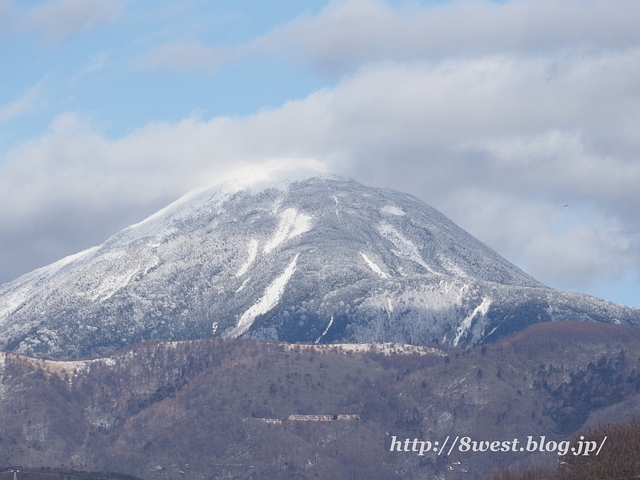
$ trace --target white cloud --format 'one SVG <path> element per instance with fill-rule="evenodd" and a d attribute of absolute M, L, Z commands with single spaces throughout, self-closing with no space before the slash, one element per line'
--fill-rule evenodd
<path fill-rule="evenodd" d="M 111 23 L 117 18 L 123 7 L 122 0 L 54 0 L 43 4 L 28 11 L 22 20 L 23 26 L 28 29 L 39 31 L 46 40 L 55 43 L 59 43 L 82 32 Z"/>
<path fill-rule="evenodd" d="M 326 72 L 352 71 L 360 65 L 390 60 L 404 61 L 453 55 L 472 56 L 516 52 L 532 54 L 567 48 L 606 49 L 623 49 L 640 44 L 640 34 L 636 21 L 640 16 L 640 4 L 635 0 L 571 0 L 560 2 L 556 0 L 515 0 L 500 4 L 485 0 L 455 1 L 433 6 L 422 6 L 417 3 L 408 3 L 393 8 L 380 0 L 347 0 L 331 2 L 316 16 L 303 15 L 253 40 L 237 46 L 221 48 L 211 48 L 196 40 L 167 43 L 140 60 L 143 67 L 201 68 L 215 70 L 225 63 L 235 61 L 248 54 L 284 55 L 297 62 L 306 63 Z"/>
<path fill-rule="evenodd" d="M 186 41 L 173 41 L 161 45 L 136 60 L 137 66 L 142 69 L 159 67 L 170 68 L 202 69 L 212 71 L 216 70 L 225 64 L 239 60 L 244 54 L 245 49 L 241 47 L 232 49 L 220 48 L 208 48 L 197 41 L 190 40 Z"/>
<path fill-rule="evenodd" d="M 10 0 L 0 0 L 0 34 L 4 33 L 10 26 L 12 21 L 15 14 L 15 7 L 14 3 Z"/>
<path fill-rule="evenodd" d="M 463 185 L 453 189 L 439 199 L 440 207 L 448 213 L 453 219 L 478 236 L 485 242 L 509 256 L 511 260 L 521 265 L 525 263 L 526 258 L 523 246 L 527 245 L 542 232 L 549 232 L 558 224 L 563 206 L 539 198 L 529 199 L 501 190 L 494 190 L 478 181 L 476 186 Z"/>
<path fill-rule="evenodd" d="M 399 63 L 388 62 L 364 67 L 332 88 L 320 90 L 303 99 L 241 118 L 216 117 L 208 121 L 189 118 L 176 124 L 154 123 L 113 141 L 95 132 L 84 120 L 68 113 L 57 117 L 47 133 L 14 149 L 0 169 L 0 224 L 16 233 L 53 215 L 66 215 L 70 226 L 100 212 L 129 211 L 143 213 L 240 165 L 272 158 L 317 158 L 362 181 L 409 191 L 448 214 L 465 228 L 545 280 L 565 285 L 585 283 L 586 278 L 619 279 L 630 269 L 640 270 L 637 241 L 640 229 L 636 208 L 640 201 L 640 160 L 638 154 L 640 123 L 640 47 L 620 51 L 566 51 L 524 56 L 513 54 Z M 124 226 L 113 219 L 111 231 Z M 0 249 L 10 250 L 6 241 Z"/>
<path fill-rule="evenodd" d="M 560 234 L 553 234 L 549 232 L 540 232 L 526 246 L 527 263 L 532 274 L 543 281 L 548 280 L 558 286 L 564 286 L 568 288 L 585 287 L 622 279 L 630 269 L 638 269 L 639 259 L 637 245 L 633 249 L 631 239 L 614 226 L 596 228 L 590 225 L 580 225 Z"/>
<path fill-rule="evenodd" d="M 27 113 L 35 107 L 41 95 L 42 87 L 42 82 L 39 82 L 38 84 L 24 92 L 20 97 L 3 106 L 0 106 L 0 122 L 4 122 Z"/>
<path fill-rule="evenodd" d="M 94 73 L 103 69 L 107 61 L 108 56 L 106 52 L 102 52 L 96 55 L 92 58 L 90 63 L 72 78 L 69 83 L 74 86 L 85 76 L 90 75 Z"/>
<path fill-rule="evenodd" d="M 81 73 L 85 75 L 101 70 L 104 66 L 107 59 L 107 53 L 103 52 L 93 57 L 91 62 Z"/>

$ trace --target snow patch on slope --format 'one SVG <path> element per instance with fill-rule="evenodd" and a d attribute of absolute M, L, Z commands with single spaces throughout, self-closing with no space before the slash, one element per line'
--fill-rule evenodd
<path fill-rule="evenodd" d="M 251 239 L 249 246 L 248 257 L 245 263 L 241 267 L 236 274 L 236 277 L 240 277 L 246 273 L 249 268 L 255 260 L 258 250 L 258 243 L 256 239 Z"/>
<path fill-rule="evenodd" d="M 238 293 L 244 289 L 244 288 L 251 278 L 252 277 L 249 277 L 245 279 L 242 284 L 236 291 L 235 293 Z"/>
<path fill-rule="evenodd" d="M 267 288 L 263 296 L 251 307 L 242 315 L 236 327 L 225 333 L 222 337 L 229 338 L 235 338 L 247 332 L 257 317 L 266 313 L 272 309 L 278 304 L 286 286 L 289 280 L 295 271 L 297 261 L 299 254 L 297 254 L 282 274 L 271 283 Z"/>
<path fill-rule="evenodd" d="M 403 216 L 407 214 L 403 210 L 396 206 L 392 205 L 387 205 L 383 207 L 382 207 L 381 211 L 384 213 L 392 215 L 401 216 Z"/>
<path fill-rule="evenodd" d="M 392 226 L 387 223 L 381 223 L 378 227 L 378 231 L 383 237 L 391 241 L 398 250 L 391 250 L 395 255 L 409 259 L 420 265 L 431 273 L 435 274 L 436 272 L 431 269 L 424 261 L 420 255 L 416 246 L 413 242 L 405 237 Z"/>
<path fill-rule="evenodd" d="M 487 314 L 489 307 L 491 303 L 491 299 L 487 298 L 484 298 L 480 305 L 477 306 L 470 315 L 465 318 L 456 331 L 456 336 L 453 342 L 453 346 L 458 346 L 459 341 L 466 335 L 471 327 L 473 319 L 479 313 L 483 316 Z"/>
<path fill-rule="evenodd" d="M 324 337 L 332 325 L 334 321 L 334 316 L 332 315 L 329 323 L 321 335 L 315 342 L 317 344 L 318 344 L 320 340 Z"/>
<path fill-rule="evenodd" d="M 361 312 L 368 317 L 368 322 L 351 327 L 353 334 L 351 340 L 356 342 L 363 341 L 390 341 L 408 343 L 419 343 L 437 338 L 440 342 L 449 329 L 447 324 L 458 319 L 462 306 L 459 294 L 461 281 L 454 278 L 450 283 L 447 276 L 445 282 L 427 282 L 398 290 L 389 285 L 391 289 L 376 292 L 376 295 L 367 298 L 356 308 L 356 312 Z"/>
<path fill-rule="evenodd" d="M 139 265 L 135 264 L 129 264 L 126 260 L 127 255 L 122 251 L 110 252 L 102 256 L 97 264 L 97 270 L 104 275 L 96 275 L 91 279 L 86 282 L 86 291 L 76 291 L 81 296 L 87 296 L 93 301 L 101 302 L 111 297 L 119 290 L 127 285 L 131 279 L 139 270 Z"/>
<path fill-rule="evenodd" d="M 298 213 L 295 208 L 287 208 L 280 216 L 280 222 L 272 238 L 268 241 L 263 250 L 264 253 L 269 253 L 284 241 L 311 230 L 312 226 L 312 217 L 303 213 Z"/>
<path fill-rule="evenodd" d="M 131 279 L 138 270 L 124 271 L 122 275 L 112 275 L 104 279 L 99 286 L 93 293 L 94 294 L 91 300 L 101 302 L 111 297 L 118 291 L 128 285 Z"/>
<path fill-rule="evenodd" d="M 381 270 L 379 266 L 369 259 L 367 255 L 362 252 L 359 252 L 362 257 L 370 268 L 377 274 L 381 277 L 383 278 L 387 278 L 387 275 Z"/>
<path fill-rule="evenodd" d="M 95 252 L 100 247 L 96 246 L 66 257 L 54 263 L 33 271 L 7 284 L 0 286 L 0 323 L 20 307 L 26 301 L 34 296 L 50 282 L 67 270 L 65 267 L 79 261 L 84 258 Z"/>
<path fill-rule="evenodd" d="M 463 270 L 450 259 L 441 257 L 439 259 L 440 264 L 450 273 L 455 276 L 460 277 L 469 277 L 464 270 Z"/>
<path fill-rule="evenodd" d="M 94 302 L 102 302 L 112 297 L 115 293 L 129 285 L 134 277 L 146 275 L 151 269 L 158 265 L 159 259 L 156 254 L 151 251 L 145 251 L 134 254 L 123 250 L 107 251 L 107 252 L 97 257 L 90 272 L 81 267 L 71 277 L 70 282 L 77 283 L 72 289 L 76 296 L 87 298 Z"/>

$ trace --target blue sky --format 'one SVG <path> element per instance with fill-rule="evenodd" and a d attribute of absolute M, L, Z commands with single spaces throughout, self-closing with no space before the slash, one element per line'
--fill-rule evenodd
<path fill-rule="evenodd" d="M 557 288 L 584 292 L 640 308 L 640 89 L 640 3 L 635 0 L 517 0 L 502 2 L 479 0 L 434 2 L 359 0 L 272 2 L 250 1 L 211 1 L 59 0 L 36 2 L 0 1 L 0 282 L 7 282 L 28 271 L 98 243 L 202 183 L 243 165 L 279 158 L 314 158 L 364 183 L 408 191 L 433 206 L 538 279 Z"/>
<path fill-rule="evenodd" d="M 247 115 L 265 106 L 275 107 L 292 98 L 303 98 L 326 82 L 296 65 L 259 58 L 248 58 L 215 72 L 204 69 L 147 69 L 138 65 L 141 58 L 156 46 L 176 40 L 196 38 L 209 45 L 231 45 L 244 42 L 304 13 L 313 14 L 323 7 L 323 2 L 264 2 L 254 1 L 232 2 L 130 2 L 106 1 L 102 20 L 96 19 L 96 25 L 87 29 L 81 25 L 67 32 L 47 33 L 53 28 L 17 26 L 5 32 L 0 47 L 7 75 L 3 75 L 3 87 L 0 93 L 0 104 L 5 105 L 17 99 L 28 97 L 32 100 L 24 115 L 3 127 L 3 147 L 5 151 L 26 138 L 43 133 L 53 116 L 63 111 L 73 111 L 91 117 L 111 139 L 124 135 L 147 123 L 155 121 L 179 121 L 187 115 L 196 114 L 206 117 L 218 115 Z M 15 22 L 19 23 L 32 10 L 21 8 L 17 2 L 13 6 Z M 30 6 L 52 4 L 65 2 L 28 2 Z M 66 2 L 80 5 L 86 2 Z"/>

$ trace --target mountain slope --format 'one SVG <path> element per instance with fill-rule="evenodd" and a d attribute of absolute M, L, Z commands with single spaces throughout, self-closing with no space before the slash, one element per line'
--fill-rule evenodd
<path fill-rule="evenodd" d="M 590 320 L 628 324 L 640 323 L 640 311 L 583 295 L 554 291 L 533 279 L 430 207 L 411 196 L 391 190 L 366 187 L 354 181 L 324 175 L 291 177 L 253 175 L 189 194 L 140 223 L 123 230 L 100 245 L 26 275 L 0 287 L 0 348 L 26 354 L 56 357 L 79 357 L 120 348 L 146 339 L 173 340 L 223 336 L 312 343 L 390 341 L 405 343 L 443 342 L 467 346 L 488 341 L 538 322 L 554 320 Z"/>

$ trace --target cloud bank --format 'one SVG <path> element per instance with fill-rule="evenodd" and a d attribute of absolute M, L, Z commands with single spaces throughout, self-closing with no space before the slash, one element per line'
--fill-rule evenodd
<path fill-rule="evenodd" d="M 640 4 L 634 0 L 597 0 L 586 2 L 579 0 L 558 1 L 554 0 L 517 0 L 500 4 L 488 1 L 455 1 L 433 6 L 422 6 L 416 2 L 395 8 L 377 0 L 331 1 L 317 16 L 304 15 L 251 41 L 231 47 L 209 46 L 195 39 L 170 41 L 158 47 L 139 60 L 142 67 L 193 68 L 216 70 L 226 63 L 237 61 L 245 56 L 258 54 L 283 55 L 292 61 L 306 63 L 320 70 L 333 73 L 348 72 L 360 65 L 390 60 L 405 61 L 456 55 L 473 56 L 501 53 L 532 54 L 573 47 L 592 49 L 623 49 L 640 41 L 640 33 L 636 19 L 640 17 Z"/>
<path fill-rule="evenodd" d="M 115 21 L 125 6 L 122 0 L 55 0 L 43 3 L 27 10 L 20 8 L 22 6 L 11 0 L 0 0 L 0 34 L 15 31 L 35 32 L 45 43 L 59 44 L 76 36 L 81 33 L 106 25 Z"/>
<path fill-rule="evenodd" d="M 22 236 L 56 220 L 57 229 L 42 229 L 39 245 L 20 247 L 34 257 L 74 252 L 91 244 L 69 246 L 58 240 L 73 235 L 94 243 L 190 190 L 243 166 L 276 158 L 314 158 L 365 183 L 405 190 L 428 202 L 539 279 L 560 288 L 578 289 L 640 273 L 640 187 L 640 32 L 634 19 L 640 18 L 640 3 L 633 1 L 546 1 L 518 0 L 501 4 L 478 1 L 453 2 L 433 7 L 410 4 L 396 8 L 371 0 L 332 2 L 316 16 L 305 15 L 248 42 L 231 47 L 209 46 L 197 39 L 180 39 L 157 46 L 137 60 L 139 68 L 202 69 L 212 71 L 250 55 L 281 58 L 341 78 L 334 87 L 321 89 L 303 98 L 241 117 L 187 118 L 177 123 L 150 123 L 118 139 L 105 138 L 93 124 L 76 113 L 62 113 L 52 121 L 48 131 L 10 151 L 0 169 L 0 205 L 0 223 L 5 233 L 0 236 L 0 251 L 14 251 Z"/>

